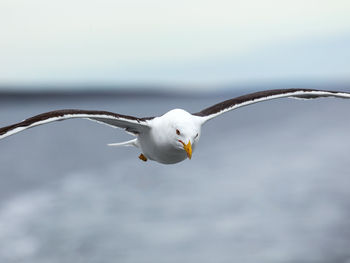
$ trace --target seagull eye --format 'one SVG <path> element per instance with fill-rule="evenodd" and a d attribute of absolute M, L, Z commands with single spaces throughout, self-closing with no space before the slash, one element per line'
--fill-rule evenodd
<path fill-rule="evenodd" d="M 177 128 L 176 130 L 176 134 L 179 135 L 180 135 L 180 132 Z"/>
<path fill-rule="evenodd" d="M 196 138 L 197 138 L 199 134 L 197 133 L 195 137 Z"/>

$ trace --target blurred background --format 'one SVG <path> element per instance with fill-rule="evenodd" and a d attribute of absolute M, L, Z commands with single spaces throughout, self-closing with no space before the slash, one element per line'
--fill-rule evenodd
<path fill-rule="evenodd" d="M 84 120 L 70 120 L 38 127 L 0 141 L 0 262 L 301 262 L 350 262 L 350 176 L 349 172 L 350 132 L 349 101 L 338 99 L 324 99 L 308 101 L 283 99 L 257 104 L 228 113 L 206 124 L 198 147 L 192 158 L 174 166 L 138 161 L 138 149 L 106 147 L 106 144 L 130 139 L 123 131 Z M 62 108 L 105 110 L 136 116 L 158 116 L 173 108 L 183 108 L 193 113 L 222 100 L 255 91 L 274 88 L 315 88 L 350 91 L 350 2 L 345 0 L 310 0 L 280 1 L 274 0 L 218 1 L 180 0 L 175 2 L 155 0 L 145 1 L 88 1 L 0 0 L 0 126 L 5 126 L 39 113 Z"/>

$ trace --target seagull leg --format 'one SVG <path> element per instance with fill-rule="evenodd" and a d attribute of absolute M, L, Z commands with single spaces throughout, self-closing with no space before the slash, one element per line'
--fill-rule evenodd
<path fill-rule="evenodd" d="M 146 162 L 148 160 L 147 157 L 146 157 L 141 153 L 138 158 L 143 161 Z"/>

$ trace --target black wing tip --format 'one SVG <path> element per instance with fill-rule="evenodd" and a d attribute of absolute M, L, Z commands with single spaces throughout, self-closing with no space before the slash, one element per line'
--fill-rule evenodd
<path fill-rule="evenodd" d="M 12 125 L 8 126 L 0 128 L 0 136 L 7 135 L 5 134 L 9 132 L 9 131 L 14 129 L 16 127 L 12 127 L 15 125 Z"/>

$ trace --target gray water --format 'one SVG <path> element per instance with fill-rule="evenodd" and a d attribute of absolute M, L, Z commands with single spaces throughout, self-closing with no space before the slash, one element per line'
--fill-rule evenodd
<path fill-rule="evenodd" d="M 133 148 L 106 147 L 107 143 L 123 141 L 132 138 L 122 131 L 84 120 L 70 120 L 38 127 L 0 141 L 0 263 L 24 262 L 33 263 L 97 262 L 147 262 L 151 263 L 188 262 L 350 262 L 350 177 L 349 170 L 350 148 L 350 101 L 338 99 L 325 99 L 306 101 L 283 99 L 253 105 L 226 114 L 206 124 L 193 158 L 176 165 L 163 165 L 152 162 L 143 162 L 138 159 L 139 152 Z M 228 97 L 223 95 L 204 98 L 186 97 L 135 97 L 48 99 L 2 99 L 0 105 L 0 126 L 4 126 L 41 112 L 63 108 L 101 109 L 143 117 L 157 115 L 178 107 L 194 112 Z"/>

